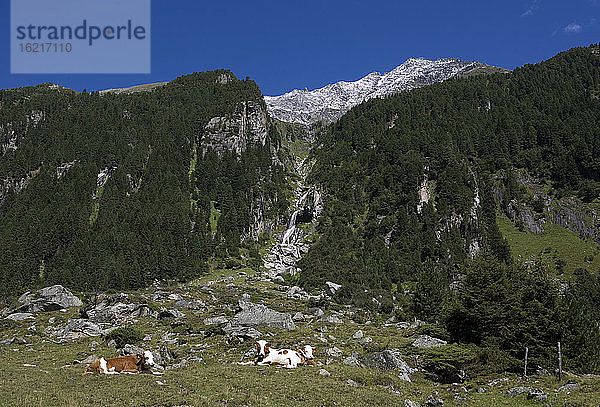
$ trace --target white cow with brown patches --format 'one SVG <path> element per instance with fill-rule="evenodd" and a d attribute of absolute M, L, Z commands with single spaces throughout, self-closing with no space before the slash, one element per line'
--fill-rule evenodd
<path fill-rule="evenodd" d="M 295 368 L 299 365 L 309 365 L 316 366 L 316 363 L 312 360 L 314 349 L 309 345 L 304 346 L 303 348 L 298 350 L 286 349 L 280 349 L 272 348 L 270 344 L 263 340 L 261 340 L 256 342 L 257 352 L 257 356 L 253 364 L 263 366 L 273 364 L 281 365 L 287 368 Z"/>

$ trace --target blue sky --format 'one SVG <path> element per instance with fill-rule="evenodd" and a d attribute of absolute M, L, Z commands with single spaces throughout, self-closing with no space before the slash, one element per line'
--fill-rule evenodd
<path fill-rule="evenodd" d="M 1 0 L 0 19 L 4 39 L 0 41 L 0 89 L 52 82 L 78 90 L 96 90 L 169 80 L 186 73 L 222 68 L 231 69 L 240 79 L 248 76 L 257 82 L 265 95 L 277 95 L 297 87 L 313 89 L 338 80 L 355 80 L 372 71 L 389 71 L 410 57 L 442 58 L 455 57 L 465 60 L 475 60 L 507 68 L 538 62 L 574 46 L 586 46 L 600 41 L 600 0 L 521 0 L 489 1 L 377 0 L 363 1 L 345 0 L 209 1 L 152 0 L 152 74 L 59 75 L 10 74 L 9 39 L 10 25 L 9 0 Z"/>

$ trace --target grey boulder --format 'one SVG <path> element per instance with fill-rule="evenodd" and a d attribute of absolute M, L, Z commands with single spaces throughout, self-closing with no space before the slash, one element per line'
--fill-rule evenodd
<path fill-rule="evenodd" d="M 7 319 L 15 321 L 21 321 L 29 319 L 34 319 L 34 315 L 31 313 L 13 313 L 4 318 Z"/>
<path fill-rule="evenodd" d="M 172 319 L 176 319 L 180 318 L 185 317 L 184 313 L 176 309 L 162 309 L 160 313 L 158 313 L 157 318 L 157 319 L 161 320 Z"/>
<path fill-rule="evenodd" d="M 580 384 L 572 380 L 568 380 L 565 384 L 557 389 L 557 391 L 565 392 L 569 392 L 579 387 L 581 385 Z"/>
<path fill-rule="evenodd" d="M 58 336 L 62 339 L 67 340 L 74 340 L 82 338 L 91 337 L 97 337 L 102 335 L 106 333 L 99 325 L 91 321 L 83 319 L 71 319 L 62 329 L 57 332 Z"/>
<path fill-rule="evenodd" d="M 262 336 L 261 332 L 251 327 L 235 326 L 230 325 L 232 324 L 228 324 L 223 328 L 223 332 L 229 337 L 232 338 L 236 338 L 241 341 L 250 340 L 256 340 Z"/>
<path fill-rule="evenodd" d="M 426 335 L 420 335 L 412 344 L 412 346 L 419 348 L 432 348 L 447 345 L 447 342 L 443 340 Z"/>
<path fill-rule="evenodd" d="M 119 302 L 113 305 L 108 305 L 104 303 L 99 304 L 92 308 L 86 311 L 86 313 L 89 319 L 95 322 L 104 322 L 118 324 L 136 318 L 148 316 L 156 317 L 158 314 L 145 304 L 126 304 Z"/>
<path fill-rule="evenodd" d="M 385 371 L 397 370 L 400 374 L 399 378 L 410 383 L 410 375 L 414 371 L 403 360 L 398 353 L 390 350 L 386 350 L 382 352 L 376 352 L 365 354 L 360 360 L 361 363 L 370 368 Z"/>
<path fill-rule="evenodd" d="M 126 344 L 121 351 L 122 356 L 123 355 L 137 355 L 143 353 L 144 353 L 144 349 L 135 345 L 130 344 Z"/>
<path fill-rule="evenodd" d="M 226 316 L 216 316 L 214 317 L 210 317 L 203 320 L 204 325 L 208 326 L 213 325 L 217 325 L 224 324 L 228 322 L 228 320 Z"/>
<path fill-rule="evenodd" d="M 22 312 L 47 312 L 70 308 L 71 307 L 79 307 L 83 305 L 82 301 L 61 285 L 55 285 L 50 287 L 46 287 L 36 292 L 28 292 L 24 294 L 18 299 L 19 305 L 15 311 Z"/>
<path fill-rule="evenodd" d="M 286 330 L 290 330 L 297 329 L 290 314 L 275 311 L 261 304 L 255 305 L 246 303 L 244 308 L 234 316 L 231 322 L 231 327 L 255 327 L 263 325 L 272 328 L 276 328 Z"/>

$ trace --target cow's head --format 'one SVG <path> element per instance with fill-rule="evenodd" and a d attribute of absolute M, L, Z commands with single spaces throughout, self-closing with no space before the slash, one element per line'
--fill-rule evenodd
<path fill-rule="evenodd" d="M 136 365 L 141 367 L 142 370 L 149 370 L 155 364 L 154 360 L 153 355 L 151 352 L 146 350 L 142 353 L 136 355 L 137 359 Z"/>
<path fill-rule="evenodd" d="M 261 361 L 269 354 L 270 350 L 270 345 L 267 341 L 263 340 L 258 340 L 255 345 L 257 349 L 257 361 Z"/>
<path fill-rule="evenodd" d="M 312 346 L 308 345 L 305 345 L 302 349 L 302 353 L 303 353 L 306 359 L 313 359 L 315 350 Z"/>

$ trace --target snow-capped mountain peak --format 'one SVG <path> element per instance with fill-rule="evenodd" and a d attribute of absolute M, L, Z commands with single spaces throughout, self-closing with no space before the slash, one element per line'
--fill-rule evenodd
<path fill-rule="evenodd" d="M 461 61 L 454 58 L 448 58 L 436 60 L 430 60 L 422 58 L 411 58 L 389 72 L 382 74 L 378 72 L 373 72 L 356 81 L 341 81 L 310 91 L 297 89 L 279 96 L 264 96 L 270 115 L 282 121 L 308 124 L 318 121 L 330 122 L 336 120 L 353 107 L 369 99 L 377 97 L 384 97 L 398 92 L 432 84 L 457 76 L 461 76 L 474 71 L 484 69 L 501 70 L 478 62 Z"/>

